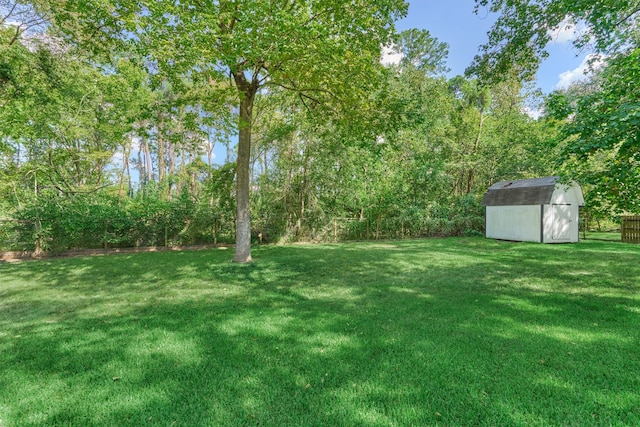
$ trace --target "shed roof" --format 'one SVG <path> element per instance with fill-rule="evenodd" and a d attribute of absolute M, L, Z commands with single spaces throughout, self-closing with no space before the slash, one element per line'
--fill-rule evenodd
<path fill-rule="evenodd" d="M 557 176 L 551 176 L 540 178 L 497 182 L 490 187 L 484 195 L 482 203 L 485 206 L 531 205 L 536 205 L 549 204 L 559 179 Z"/>

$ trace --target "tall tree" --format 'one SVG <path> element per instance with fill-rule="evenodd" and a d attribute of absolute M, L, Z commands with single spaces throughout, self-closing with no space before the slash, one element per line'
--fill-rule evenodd
<path fill-rule="evenodd" d="M 94 46 L 114 40 L 119 44 L 135 43 L 158 65 L 159 69 L 169 74 L 208 71 L 213 82 L 227 78 L 235 92 L 238 111 L 237 198 L 237 216 L 235 262 L 251 262 L 250 242 L 251 230 L 249 202 L 250 186 L 249 172 L 254 100 L 258 92 L 274 85 L 298 92 L 308 104 L 323 103 L 353 107 L 371 86 L 379 60 L 381 46 L 388 45 L 393 33 L 393 22 L 407 11 L 405 0 L 302 0 L 222 0 L 209 2 L 164 0 L 156 1 L 147 0 L 103 1 L 64 1 L 53 11 L 60 27 L 76 41 Z"/>
<path fill-rule="evenodd" d="M 593 189 L 586 199 L 595 212 L 603 214 L 631 212 L 636 213 L 640 212 L 640 200 L 638 200 L 638 188 L 640 184 L 640 91 L 637 84 L 640 73 L 640 47 L 608 59 L 606 66 L 593 76 L 591 82 L 579 84 L 562 92 L 555 92 L 548 97 L 548 118 L 562 119 L 563 123 L 561 135 L 565 164 L 582 182 Z"/>
<path fill-rule="evenodd" d="M 415 69 L 430 75 L 437 75 L 447 72 L 446 61 L 448 54 L 448 44 L 440 41 L 431 35 L 430 31 L 412 28 L 399 33 L 392 47 L 393 52 L 401 54 L 399 65 L 402 70 Z"/>
<path fill-rule="evenodd" d="M 458 75 L 450 81 L 450 88 L 455 99 L 455 106 L 451 114 L 453 147 L 452 152 L 451 172 L 454 176 L 453 193 L 458 195 L 471 193 L 475 186 L 476 176 L 482 163 L 482 159 L 479 155 L 480 146 L 484 136 L 484 126 L 491 103 L 491 93 L 489 89 L 481 87 L 476 80 L 468 80 Z"/>
<path fill-rule="evenodd" d="M 500 14 L 489 35 L 489 42 L 481 46 L 481 54 L 476 57 L 469 71 L 486 79 L 495 79 L 510 74 L 514 69 L 524 78 L 530 78 L 536 70 L 542 60 L 548 56 L 546 47 L 559 31 L 573 30 L 575 32 L 574 45 L 580 49 L 588 49 L 605 54 L 610 54 L 627 48 L 629 43 L 637 40 L 640 17 L 640 2 L 634 0 L 476 0 L 476 13 L 483 7 Z"/>

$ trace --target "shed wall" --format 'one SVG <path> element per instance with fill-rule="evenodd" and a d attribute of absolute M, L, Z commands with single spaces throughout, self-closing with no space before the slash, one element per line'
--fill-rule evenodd
<path fill-rule="evenodd" d="M 544 206 L 544 216 L 543 225 L 544 229 L 543 236 L 543 243 L 573 243 L 579 241 L 579 207 L 576 203 L 570 204 L 553 204 Z"/>
<path fill-rule="evenodd" d="M 573 243 L 579 241 L 579 206 L 584 205 L 584 199 L 580 187 L 575 183 L 568 187 L 562 186 L 554 191 L 550 204 L 544 206 L 543 235 L 543 243 Z"/>
<path fill-rule="evenodd" d="M 577 183 L 573 183 L 572 185 L 567 187 L 562 185 L 555 189 L 552 195 L 551 199 L 549 203 L 554 204 L 569 204 L 581 206 L 584 206 L 585 203 L 581 188 Z"/>
<path fill-rule="evenodd" d="M 540 205 L 519 205 L 515 206 L 486 206 L 486 237 L 491 238 L 505 240 L 541 242 L 542 233 L 541 229 L 542 219 L 541 221 L 542 210 Z"/>

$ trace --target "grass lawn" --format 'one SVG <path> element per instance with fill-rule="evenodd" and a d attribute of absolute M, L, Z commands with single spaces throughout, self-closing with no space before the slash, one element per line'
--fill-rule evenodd
<path fill-rule="evenodd" d="M 614 241 L 621 242 L 621 235 L 620 231 L 611 232 L 595 231 L 590 231 L 586 232 L 586 234 L 582 231 L 580 231 L 580 239 L 587 240 L 599 240 Z"/>
<path fill-rule="evenodd" d="M 149 253 L 0 264 L 0 426 L 283 426 L 567 425 L 640 426 L 640 246 L 592 239 L 568 246 L 498 242 L 481 238 L 454 238 L 414 241 L 255 248 L 253 265 L 231 264 L 231 250 Z"/>

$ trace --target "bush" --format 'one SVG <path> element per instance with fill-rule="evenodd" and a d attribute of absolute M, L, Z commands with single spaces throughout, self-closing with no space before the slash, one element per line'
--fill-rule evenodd
<path fill-rule="evenodd" d="M 132 198 L 117 197 L 106 192 L 63 197 L 55 193 L 41 194 L 38 198 L 24 203 L 15 216 L 16 221 L 0 223 L 0 244 L 4 249 L 31 250 L 38 248 L 50 252 L 57 252 L 72 249 L 204 244 L 233 242 L 235 238 L 234 210 L 229 198 L 229 189 L 212 188 L 199 201 L 185 190 L 171 200 L 163 199 L 165 192 L 148 189 Z M 434 237 L 482 235 L 484 230 L 484 210 L 476 196 L 466 195 L 452 199 L 448 204 L 433 202 L 426 206 L 394 207 L 387 212 L 370 209 L 371 217 L 360 220 L 344 212 L 335 217 L 319 209 L 309 211 L 305 221 L 292 223 L 284 211 L 281 216 L 273 215 L 274 206 L 266 206 L 264 210 L 268 215 L 254 221 L 254 241 L 269 242 L 353 240 L 381 238 Z M 222 191 L 226 198 L 214 197 L 217 191 Z"/>
<path fill-rule="evenodd" d="M 229 233 L 220 233 L 220 230 L 233 230 L 232 224 L 221 220 L 215 209 L 203 204 L 199 204 L 185 192 L 171 201 L 162 200 L 155 194 L 139 194 L 134 198 L 120 198 L 104 193 L 63 197 L 53 194 L 44 195 L 25 204 L 16 213 L 16 221 L 0 223 L 0 238 L 5 249 L 34 250 L 38 247 L 44 251 L 57 252 L 72 249 L 83 249 L 146 246 L 182 245 L 212 243 L 217 240 L 229 241 Z"/>

